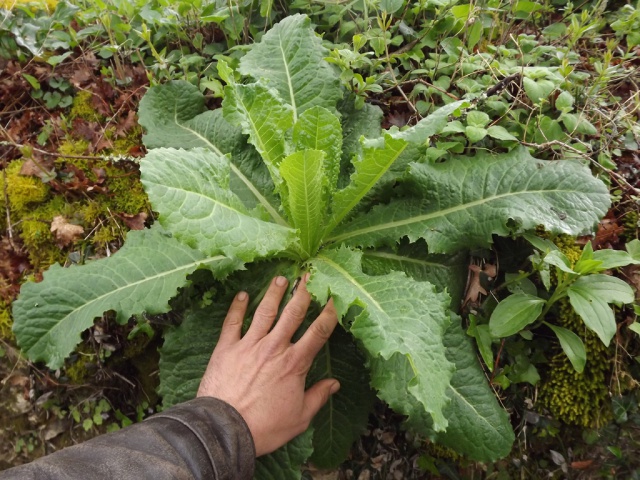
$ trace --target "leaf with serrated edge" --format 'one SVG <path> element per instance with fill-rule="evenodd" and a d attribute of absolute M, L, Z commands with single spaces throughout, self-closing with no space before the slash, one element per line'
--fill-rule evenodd
<path fill-rule="evenodd" d="M 330 294 L 339 316 L 344 316 L 351 305 L 356 305 L 364 308 L 352 324 L 350 331 L 364 346 L 371 356 L 380 356 L 387 359 L 396 353 L 404 354 L 410 361 L 415 375 L 407 387 L 407 391 L 417 399 L 432 416 L 436 430 L 443 430 L 447 423 L 441 412 L 447 401 L 445 392 L 453 371 L 452 365 L 445 357 L 442 336 L 450 321 L 448 313 L 449 296 L 444 293 L 437 293 L 433 285 L 426 282 L 417 282 L 400 272 L 379 276 L 368 276 L 363 273 L 361 267 L 361 252 L 341 248 L 337 250 L 325 250 L 312 261 L 312 275 L 307 288 L 323 305 Z"/>
<path fill-rule="evenodd" d="M 231 165 L 232 175 L 230 183 L 231 188 L 250 209 L 260 204 L 276 223 L 286 226 L 286 222 L 278 212 L 279 202 L 273 193 L 274 186 L 266 167 L 255 149 L 247 146 L 247 138 L 239 128 L 228 123 L 223 117 L 221 109 L 210 111 L 204 111 L 204 97 L 197 87 L 186 81 L 176 80 L 150 88 L 141 101 L 139 108 L 139 123 L 148 131 L 143 140 L 147 149 L 164 147 L 183 148 L 207 148 L 221 155 L 231 154 Z"/>
<path fill-rule="evenodd" d="M 277 98 L 273 91 L 260 84 L 241 85 L 233 84 L 225 87 L 225 98 L 222 105 L 225 119 L 231 123 L 240 126 L 245 134 L 249 135 L 250 142 L 260 154 L 268 169 L 277 188 L 282 184 L 278 167 L 285 155 L 286 147 L 285 132 L 293 126 L 294 119 L 292 109 Z"/>
<path fill-rule="evenodd" d="M 426 199 L 402 199 L 374 208 L 371 212 L 337 228 L 327 241 L 368 247 L 385 243 L 390 244 L 407 235 L 411 241 L 424 237 L 431 253 L 449 253 L 460 249 L 489 245 L 493 234 L 506 236 L 514 232 L 532 230 L 542 224 L 547 231 L 554 233 L 580 234 L 589 229 L 608 211 L 610 200 L 607 187 L 582 165 L 569 161 L 550 162 L 537 160 L 531 157 L 526 149 L 521 148 L 508 153 L 495 155 L 480 152 L 473 158 L 460 157 L 436 164 L 413 164 L 410 172 L 417 192 L 424 192 Z"/>
<path fill-rule="evenodd" d="M 401 271 L 418 281 L 426 281 L 432 283 L 440 291 L 446 291 L 451 297 L 451 309 L 459 308 L 464 288 L 466 284 L 468 268 L 468 261 L 466 252 L 461 252 L 454 255 L 433 255 L 427 254 L 427 248 L 425 243 L 421 241 L 414 244 L 401 244 L 396 251 L 382 248 L 363 251 L 362 262 L 363 271 L 368 275 L 383 275 L 394 271 Z"/>
<path fill-rule="evenodd" d="M 131 231 L 123 248 L 111 257 L 98 260 L 83 266 L 64 269 L 54 264 L 45 274 L 42 283 L 28 283 L 22 286 L 21 295 L 13 304 L 14 330 L 18 343 L 32 361 L 44 360 L 51 369 L 59 368 L 80 341 L 80 333 L 93 324 L 93 320 L 108 310 L 115 310 L 119 323 L 124 323 L 133 315 L 145 312 L 152 314 L 164 313 L 169 310 L 168 302 L 185 283 L 187 275 L 201 266 L 209 268 L 216 274 L 222 276 L 235 269 L 241 265 L 221 255 L 210 257 L 181 243 L 158 228 L 147 230 Z"/>
<path fill-rule="evenodd" d="M 303 150 L 290 155 L 283 160 L 280 168 L 280 172 L 287 185 L 288 195 L 287 199 L 293 223 L 299 230 L 300 245 L 307 258 L 315 253 L 320 243 L 326 209 L 322 191 L 325 181 L 323 167 L 324 152 L 317 150 Z"/>
<path fill-rule="evenodd" d="M 265 79 L 270 87 L 275 88 L 283 100 L 292 107 L 295 120 L 306 110 L 314 106 L 320 106 L 331 110 L 335 108 L 336 103 L 342 96 L 338 75 L 334 69 L 324 58 L 328 56 L 328 52 L 321 44 L 320 38 L 315 34 L 309 18 L 303 15 L 298 14 L 287 17 L 274 26 L 264 35 L 259 43 L 253 45 L 251 49 L 240 61 L 239 72 L 255 79 Z"/>
<path fill-rule="evenodd" d="M 322 107 L 316 106 L 303 113 L 293 127 L 293 142 L 297 150 L 319 150 L 325 152 L 324 169 L 327 179 L 327 198 L 336 189 L 340 168 L 340 159 L 342 151 L 342 133 L 339 119 L 334 113 Z"/>
<path fill-rule="evenodd" d="M 316 357 L 307 378 L 308 387 L 325 378 L 334 378 L 340 382 L 340 390 L 335 394 L 330 396 L 327 402 L 313 419 L 314 436 L 313 438 L 314 452 L 310 460 L 318 468 L 335 468 L 346 459 L 352 446 L 367 426 L 369 414 L 372 409 L 375 395 L 369 386 L 369 374 L 364 365 L 365 360 L 354 343 L 352 337 L 339 326 L 330 339 L 320 351 Z"/>
<path fill-rule="evenodd" d="M 444 337 L 448 359 L 455 363 L 455 370 L 447 394 L 451 401 L 445 406 L 444 413 L 449 423 L 445 432 L 433 432 L 431 420 L 422 407 L 413 397 L 407 396 L 402 386 L 413 376 L 411 366 L 404 356 L 396 354 L 388 361 L 382 361 L 379 356 L 372 364 L 372 368 L 379 372 L 380 378 L 379 382 L 384 388 L 389 405 L 395 410 L 404 412 L 408 417 L 407 426 L 422 434 L 430 437 L 436 442 L 453 449 L 473 460 L 485 462 L 491 462 L 509 455 L 514 439 L 514 435 L 507 412 L 499 405 L 478 362 L 475 349 L 470 338 L 465 335 L 459 320 L 454 318 Z"/>
<path fill-rule="evenodd" d="M 256 257 L 263 257 L 283 250 L 295 240 L 295 230 L 254 217 L 255 212 L 249 211 L 235 194 L 228 189 L 230 174 L 230 163 L 228 158 L 205 149 L 179 150 L 166 148 L 151 150 L 141 163 L 141 178 L 154 209 L 160 213 L 160 223 L 180 240 L 208 254 L 222 253 L 249 261 Z"/>
<path fill-rule="evenodd" d="M 335 194 L 332 203 L 333 214 L 327 227 L 326 234 L 330 233 L 349 213 L 372 188 L 398 158 L 408 144 L 403 140 L 396 140 L 387 134 L 385 138 L 385 144 L 383 148 L 368 148 L 364 150 L 363 157 L 354 162 L 355 171 L 351 176 L 350 184 Z"/>

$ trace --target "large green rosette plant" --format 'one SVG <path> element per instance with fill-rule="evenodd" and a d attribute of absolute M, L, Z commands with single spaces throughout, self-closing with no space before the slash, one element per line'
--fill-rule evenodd
<path fill-rule="evenodd" d="M 532 158 L 524 147 L 500 154 L 484 152 L 432 164 L 423 156 L 430 137 L 442 131 L 451 115 L 458 115 L 470 105 L 462 101 L 446 105 L 405 131 L 381 131 L 379 108 L 368 105 L 357 111 L 349 98 L 344 98 L 336 72 L 323 58 L 328 54 L 305 16 L 294 15 L 274 26 L 241 60 L 236 72 L 220 61 L 219 72 L 226 84 L 222 108 L 208 111 L 202 93 L 189 83 L 178 81 L 151 88 L 141 103 L 139 114 L 149 152 L 141 164 L 142 180 L 159 221 L 149 230 L 130 233 L 125 246 L 113 256 L 79 267 L 50 269 L 40 284 L 27 283 L 14 307 L 16 337 L 30 360 L 44 360 L 52 368 L 59 368 L 96 316 L 113 309 L 120 323 L 141 312 L 160 313 L 195 269 L 208 268 L 225 286 L 214 307 L 191 308 L 180 326 L 166 331 L 160 366 L 161 390 L 166 406 L 193 397 L 215 342 L 226 306 L 224 296 L 242 288 L 250 292 L 256 304 L 273 274 L 284 274 L 293 279 L 310 270 L 309 290 L 320 304 L 333 297 L 342 325 L 324 348 L 310 372 L 311 381 L 330 375 L 340 380 L 342 387 L 317 416 L 310 430 L 270 456 L 259 460 L 258 478 L 300 478 L 299 465 L 309 458 L 322 468 L 339 464 L 365 426 L 372 403 L 372 391 L 407 418 L 408 427 L 475 460 L 491 461 L 509 454 L 514 437 L 507 413 L 499 406 L 477 360 L 474 348 L 451 309 L 458 305 L 465 278 L 465 250 L 490 245 L 493 235 L 516 235 L 542 224 L 549 232 L 575 234 L 589 230 L 609 209 L 608 189 L 582 165 L 572 161 L 543 161 Z"/>

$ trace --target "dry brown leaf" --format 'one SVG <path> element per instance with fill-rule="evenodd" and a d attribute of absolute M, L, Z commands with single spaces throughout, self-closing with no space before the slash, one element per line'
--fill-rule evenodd
<path fill-rule="evenodd" d="M 582 461 L 575 461 L 571 462 L 571 468 L 576 469 L 586 469 L 590 467 L 593 463 L 593 460 L 584 460 Z"/>
<path fill-rule="evenodd" d="M 145 222 L 148 216 L 147 212 L 141 212 L 135 215 L 125 214 L 121 214 L 120 216 L 123 221 L 128 228 L 132 230 L 143 230 L 145 227 Z"/>
<path fill-rule="evenodd" d="M 57 245 L 61 248 L 67 246 L 80 238 L 84 235 L 84 229 L 82 226 L 70 224 L 63 216 L 56 216 L 51 223 L 51 231 L 55 236 Z"/>
<path fill-rule="evenodd" d="M 479 298 L 480 294 L 487 295 L 487 291 L 482 287 L 480 275 L 482 271 L 479 265 L 472 264 L 468 267 L 472 275 L 469 281 L 467 292 L 464 301 L 464 305 L 467 305 L 468 303 L 475 304 L 479 303 Z"/>

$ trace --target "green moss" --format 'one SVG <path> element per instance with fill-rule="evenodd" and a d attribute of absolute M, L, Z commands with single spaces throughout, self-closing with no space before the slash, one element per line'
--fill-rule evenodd
<path fill-rule="evenodd" d="M 28 210 L 31 205 L 44 202 L 48 198 L 49 192 L 49 186 L 42 182 L 38 177 L 26 176 L 20 174 L 20 170 L 25 162 L 22 160 L 15 160 L 10 163 L 6 169 L 7 191 L 10 207 L 13 213 L 23 214 Z"/>
<path fill-rule="evenodd" d="M 66 163 L 70 163 L 83 170 L 87 167 L 88 161 L 83 159 L 66 158 L 65 155 L 74 156 L 86 155 L 90 146 L 90 142 L 85 139 L 77 139 L 67 136 L 63 142 L 58 146 L 58 152 L 63 155 L 56 160 L 56 165 L 62 165 Z"/>
<path fill-rule="evenodd" d="M 103 116 L 98 113 L 92 104 L 93 94 L 87 91 L 79 91 L 74 98 L 70 113 L 70 119 L 80 118 L 89 121 L 103 122 Z"/>
<path fill-rule="evenodd" d="M 7 341 L 12 342 L 14 341 L 14 337 L 12 329 L 13 321 L 11 316 L 9 307 L 5 303 L 0 301 L 0 338 Z"/>
<path fill-rule="evenodd" d="M 609 350 L 592 331 L 586 329 L 582 320 L 575 312 L 566 297 L 558 301 L 557 316 L 554 323 L 572 331 L 582 339 L 586 349 L 587 361 L 583 372 L 579 373 L 575 371 L 568 358 L 557 344 L 555 348 L 555 352 L 549 363 L 549 367 L 540 388 L 539 400 L 555 418 L 567 424 L 588 427 L 602 426 L 610 420 L 612 415 L 608 389 L 606 381 L 611 368 L 610 361 L 611 356 Z M 562 235 L 554 240 L 573 265 L 580 258 L 581 250 L 572 237 Z"/>

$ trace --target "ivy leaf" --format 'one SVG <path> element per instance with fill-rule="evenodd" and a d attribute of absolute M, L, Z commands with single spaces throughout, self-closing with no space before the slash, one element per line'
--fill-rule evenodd
<path fill-rule="evenodd" d="M 523 81 L 523 86 L 526 93 L 529 98 L 534 104 L 539 104 L 542 100 L 546 100 L 555 88 L 554 83 L 548 80 L 541 79 L 535 80 L 524 76 Z"/>
<path fill-rule="evenodd" d="M 350 332 L 361 341 L 371 357 L 391 358 L 396 352 L 404 355 L 411 364 L 414 374 L 405 390 L 418 400 L 433 418 L 435 430 L 443 430 L 447 424 L 442 411 L 447 402 L 446 391 L 453 369 L 451 364 L 445 357 L 442 336 L 450 321 L 447 312 L 449 297 L 443 293 L 437 293 L 432 285 L 426 282 L 417 282 L 398 272 L 380 276 L 369 276 L 363 273 L 361 267 L 361 253 L 345 248 L 324 250 L 313 259 L 311 279 L 308 284 L 308 289 L 322 305 L 327 302 L 328 295 L 332 297 L 339 316 L 343 317 L 351 306 L 358 306 L 364 309 L 356 318 L 350 328 Z M 377 376 L 374 370 L 372 377 Z"/>
<path fill-rule="evenodd" d="M 518 139 L 507 131 L 504 127 L 496 125 L 488 127 L 487 132 L 490 137 L 500 140 L 507 141 L 518 141 Z"/>
<path fill-rule="evenodd" d="M 342 152 L 342 132 L 339 119 L 330 111 L 322 107 L 317 106 L 309 109 L 304 112 L 294 126 L 293 131 L 293 142 L 297 150 L 319 150 L 325 153 L 324 171 L 328 180 L 327 193 L 333 193 L 336 188 L 340 171 L 340 159 Z"/>
<path fill-rule="evenodd" d="M 465 129 L 465 133 L 468 139 L 473 143 L 479 142 L 481 140 L 487 135 L 488 131 L 483 128 L 472 126 L 467 126 Z"/>
<path fill-rule="evenodd" d="M 27 283 L 22 286 L 20 297 L 13 303 L 14 329 L 18 343 L 32 361 L 44 360 L 51 369 L 57 369 L 80 341 L 81 332 L 93 325 L 93 320 L 109 310 L 114 310 L 118 323 L 124 323 L 133 315 L 144 313 L 159 314 L 169 311 L 168 302 L 186 282 L 186 276 L 200 267 L 210 268 L 217 276 L 224 276 L 231 271 L 240 267 L 239 263 L 221 255 L 210 257 L 181 243 L 158 228 L 129 232 L 125 245 L 113 256 L 95 261 L 83 266 L 64 268 L 54 265 L 45 273 L 43 283 Z"/>
<path fill-rule="evenodd" d="M 509 153 L 496 155 L 481 152 L 472 158 L 459 157 L 437 164 L 412 164 L 410 174 L 416 195 L 426 195 L 426 199 L 414 198 L 393 200 L 387 205 L 379 205 L 366 215 L 357 218 L 337 228 L 327 241 L 367 247 L 393 243 L 407 235 L 411 242 L 424 237 L 431 253 L 445 253 L 467 248 L 489 245 L 493 234 L 504 235 L 530 230 L 541 224 L 552 233 L 578 234 L 591 228 L 607 212 L 610 202 L 607 188 L 582 165 L 570 161 L 554 162 L 540 161 L 531 157 L 526 149 L 517 149 Z"/>
<path fill-rule="evenodd" d="M 205 111 L 205 99 L 197 87 L 186 81 L 176 80 L 150 88 L 141 101 L 139 108 L 139 122 L 146 130 L 143 140 L 147 148 L 171 147 L 188 149 L 195 148 L 207 148 L 220 155 L 231 154 L 231 174 L 230 187 L 249 209 L 260 204 L 276 223 L 287 225 L 278 211 L 280 203 L 274 194 L 274 186 L 265 165 L 255 149 L 247 146 L 247 138 L 238 127 L 232 125 L 223 118 L 222 109 L 211 111 Z"/>
<path fill-rule="evenodd" d="M 264 257 L 287 248 L 296 239 L 295 230 L 262 219 L 258 211 L 249 211 L 235 194 L 228 189 L 230 177 L 230 163 L 228 158 L 204 149 L 195 149 L 188 151 L 165 148 L 151 150 L 141 163 L 141 176 L 143 184 L 155 209 L 160 212 L 160 223 L 182 241 L 210 255 L 222 253 L 249 261 L 256 257 Z"/>
<path fill-rule="evenodd" d="M 517 293 L 509 296 L 500 302 L 491 315 L 489 322 L 489 328 L 492 336 L 498 338 L 506 337 L 514 334 L 518 332 L 528 325 L 534 322 L 541 314 L 545 301 L 539 297 L 523 293 Z"/>
<path fill-rule="evenodd" d="M 323 59 L 328 56 L 328 52 L 321 44 L 321 39 L 315 34 L 308 16 L 297 14 L 285 18 L 273 27 L 264 35 L 259 43 L 253 45 L 251 50 L 240 60 L 239 72 L 255 79 L 264 79 L 270 87 L 275 88 L 286 104 L 292 107 L 293 118 L 297 119 L 304 111 L 314 106 L 320 106 L 330 110 L 335 109 L 336 102 L 342 98 L 342 93 L 337 72 Z"/>
<path fill-rule="evenodd" d="M 553 330 L 557 337 L 563 350 L 569 359 L 576 372 L 582 373 L 586 364 L 587 358 L 586 349 L 581 339 L 573 332 L 565 328 L 553 325 L 545 322 L 545 324 Z"/>
<path fill-rule="evenodd" d="M 391 134 L 395 139 L 402 139 L 410 143 L 425 144 L 431 136 L 441 133 L 448 123 L 449 116 L 454 114 L 461 109 L 469 105 L 469 101 L 456 101 L 439 108 L 413 126 L 400 132 L 396 132 Z"/>
<path fill-rule="evenodd" d="M 280 172 L 286 183 L 289 194 L 287 198 L 293 224 L 298 228 L 301 247 L 307 258 L 315 253 L 320 243 L 324 222 L 324 216 L 326 209 L 322 189 L 326 182 L 323 169 L 324 152 L 317 150 L 304 150 L 292 154 L 284 159 L 280 167 Z"/>

